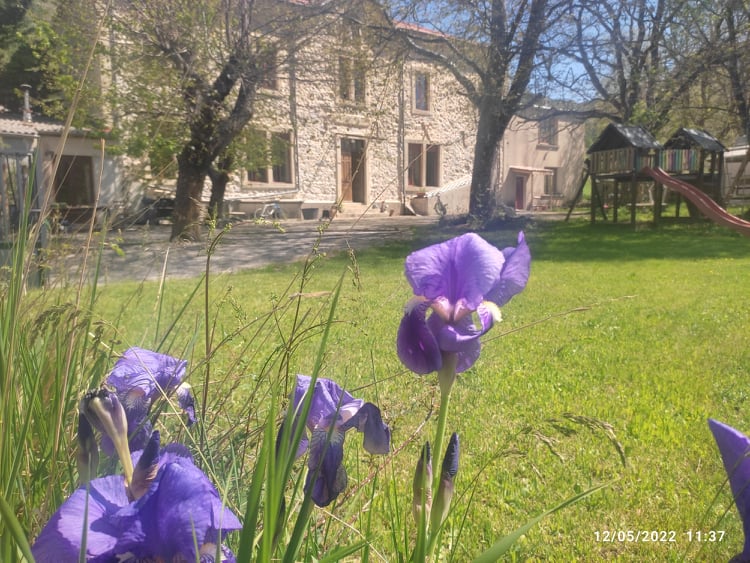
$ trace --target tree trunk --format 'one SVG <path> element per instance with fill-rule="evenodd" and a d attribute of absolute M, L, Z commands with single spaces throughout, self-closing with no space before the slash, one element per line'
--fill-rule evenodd
<path fill-rule="evenodd" d="M 229 171 L 233 165 L 233 158 L 227 155 L 219 158 L 216 165 L 209 168 L 208 175 L 211 181 L 211 194 L 208 209 L 208 216 L 216 220 L 224 218 L 224 209 L 223 202 L 226 189 L 229 179 Z"/>
<path fill-rule="evenodd" d="M 209 169 L 210 163 L 194 156 L 188 145 L 178 156 L 178 173 L 172 231 L 170 240 L 178 239 L 195 241 L 200 239 L 201 233 L 201 203 L 203 187 Z"/>
<path fill-rule="evenodd" d="M 499 152 L 499 145 L 510 118 L 499 114 L 489 101 L 484 101 L 480 106 L 480 110 L 472 173 L 469 213 L 476 218 L 484 221 L 490 219 L 493 215 L 497 205 L 493 175 Z"/>
<path fill-rule="evenodd" d="M 225 214 L 223 203 L 225 193 L 229 178 L 229 174 L 225 171 L 212 169 L 209 173 L 209 177 L 212 185 L 210 198 L 208 208 L 208 216 L 215 220 L 223 219 Z"/>

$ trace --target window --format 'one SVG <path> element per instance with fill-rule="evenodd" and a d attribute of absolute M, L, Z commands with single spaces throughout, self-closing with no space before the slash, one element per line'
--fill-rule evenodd
<path fill-rule="evenodd" d="M 421 72 L 417 72 L 414 76 L 414 109 L 427 112 L 431 110 L 430 81 L 430 77 L 427 73 Z"/>
<path fill-rule="evenodd" d="M 254 183 L 276 183 L 289 184 L 293 183 L 292 166 L 292 148 L 291 137 L 289 133 L 272 133 L 268 135 L 261 132 L 254 132 L 255 147 L 262 147 L 256 151 L 258 155 L 251 155 L 251 161 L 258 160 L 258 165 L 247 170 L 248 181 Z"/>
<path fill-rule="evenodd" d="M 339 59 L 339 71 L 338 75 L 339 85 L 339 98 L 344 101 L 362 104 L 365 100 L 365 72 L 360 63 L 351 57 L 341 56 Z"/>
<path fill-rule="evenodd" d="M 421 188 L 430 187 L 436 187 L 440 185 L 440 146 L 417 143 L 408 143 L 408 168 L 407 173 L 409 186 Z"/>
<path fill-rule="evenodd" d="M 558 125 L 556 118 L 548 118 L 539 122 L 539 144 L 551 146 L 557 146 L 558 141 L 557 137 Z"/>
<path fill-rule="evenodd" d="M 558 168 L 546 168 L 547 173 L 544 176 L 544 195 L 558 195 Z"/>
<path fill-rule="evenodd" d="M 275 48 L 269 48 L 259 54 L 258 64 L 260 73 L 259 87 L 270 90 L 278 90 L 278 76 L 277 53 Z"/>
<path fill-rule="evenodd" d="M 291 145 L 289 133 L 272 133 L 271 138 L 272 174 L 273 182 L 280 183 L 292 183 L 291 162 Z"/>

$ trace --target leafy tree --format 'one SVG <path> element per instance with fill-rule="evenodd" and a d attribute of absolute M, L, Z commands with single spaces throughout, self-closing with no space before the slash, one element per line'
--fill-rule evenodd
<path fill-rule="evenodd" d="M 737 115 L 742 133 L 750 140 L 750 102 L 748 89 L 750 88 L 750 57 L 747 52 L 750 45 L 750 8 L 746 3 L 731 0 L 724 3 L 718 23 L 717 30 L 720 37 L 725 38 L 722 42 L 724 54 L 721 65 L 726 71 L 729 81 L 733 104 Z"/>
<path fill-rule="evenodd" d="M 561 53 L 558 66 L 579 69 L 574 79 L 555 77 L 558 83 L 567 82 L 564 86 L 587 100 L 594 115 L 619 122 L 642 125 L 656 135 L 673 124 L 673 116 L 689 114 L 698 119 L 694 101 L 708 103 L 710 91 L 701 88 L 701 82 L 707 76 L 706 71 L 721 60 L 721 50 L 714 39 L 708 40 L 715 21 L 703 2 L 691 0 L 635 0 L 630 2 L 578 0 L 571 7 L 574 34 L 570 38 L 570 48 Z"/>
<path fill-rule="evenodd" d="M 706 43 L 717 45 L 717 49 L 721 49 L 722 56 L 719 68 L 724 71 L 728 85 L 727 89 L 731 94 L 731 106 L 737 119 L 737 127 L 746 140 L 750 140 L 750 95 L 747 91 L 750 87 L 750 57 L 747 52 L 750 45 L 750 9 L 745 2 L 733 0 L 726 0 L 714 6 L 716 13 L 715 35 L 719 39 L 714 42 L 709 41 Z M 732 188 L 736 187 L 746 170 L 750 159 L 750 146 L 732 182 Z"/>
<path fill-rule="evenodd" d="M 45 0 L 29 0 L 0 0 L 0 104 L 8 109 L 16 111 L 20 108 L 21 102 L 20 84 L 29 84 L 32 88 L 32 92 L 38 95 L 42 90 L 42 76 L 39 66 L 39 60 L 33 46 L 36 22 L 49 20 L 55 9 L 53 3 Z"/>
<path fill-rule="evenodd" d="M 253 115 L 256 88 L 262 74 L 263 43 L 253 35 L 252 19 L 254 3 L 205 0 L 196 2 L 143 0 L 118 3 L 113 11 L 118 43 L 113 66 L 118 69 L 117 86 L 137 101 L 148 100 L 154 105 L 163 103 L 163 120 L 174 125 L 184 119 L 183 139 L 177 157 L 177 184 L 172 238 L 180 237 L 194 239 L 199 236 L 200 204 L 204 183 L 212 164 L 224 151 Z M 163 82 L 157 82 L 155 74 L 147 75 L 134 65 L 140 60 L 147 69 L 168 67 Z M 155 93 L 151 97 L 143 96 L 149 88 Z M 142 111 L 147 109 L 141 104 L 136 106 Z"/>
<path fill-rule="evenodd" d="M 470 197 L 470 214 L 481 219 L 489 219 L 495 210 L 494 175 L 501 140 L 512 118 L 520 110 L 533 104 L 538 98 L 527 94 L 536 70 L 542 67 L 545 41 L 550 45 L 556 41 L 555 25 L 563 22 L 565 2 L 553 0 L 510 1 L 502 0 L 450 0 L 428 1 L 416 0 L 397 4 L 390 9 L 395 19 L 418 24 L 423 30 L 401 25 L 393 25 L 413 53 L 436 62 L 452 73 L 478 111 L 478 120 Z M 425 28 L 434 32 L 424 34 Z"/>
<path fill-rule="evenodd" d="M 117 80 L 125 94 L 137 99 L 151 99 L 153 103 L 165 102 L 164 119 L 184 128 L 177 157 L 177 186 L 172 237 L 193 239 L 199 236 L 201 194 L 207 177 L 214 179 L 211 210 L 219 209 L 229 168 L 237 163 L 237 146 L 231 147 L 255 113 L 258 88 L 280 62 L 276 60 L 280 44 L 291 57 L 302 41 L 316 32 L 316 16 L 334 9 L 334 3 L 325 3 L 321 6 L 278 2 L 265 2 L 261 5 L 253 1 L 205 0 L 186 2 L 179 0 L 141 0 L 136 2 L 120 2 L 115 11 L 115 26 L 118 36 Z M 145 68 L 160 69 L 159 74 L 141 72 Z"/>

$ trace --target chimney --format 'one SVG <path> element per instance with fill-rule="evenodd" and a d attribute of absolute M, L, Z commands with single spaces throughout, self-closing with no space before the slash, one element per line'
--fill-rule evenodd
<path fill-rule="evenodd" d="M 23 121 L 28 122 L 32 122 L 32 114 L 30 104 L 30 97 L 29 93 L 31 88 L 31 86 L 27 84 L 23 84 L 19 87 L 24 91 L 23 114 Z"/>

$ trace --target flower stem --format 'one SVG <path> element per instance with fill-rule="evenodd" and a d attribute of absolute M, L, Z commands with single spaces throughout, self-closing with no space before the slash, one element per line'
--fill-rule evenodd
<path fill-rule="evenodd" d="M 440 406 L 438 417 L 438 421 L 433 451 L 436 460 L 442 459 L 443 451 L 443 445 L 445 434 L 450 397 L 453 384 L 456 378 L 456 368 L 458 357 L 456 353 L 445 353 L 443 356 L 443 364 L 441 368 L 438 372 L 438 379 L 441 391 Z M 441 523 L 438 522 L 434 529 L 430 525 L 428 544 L 426 554 L 428 559 L 432 558 L 432 554 L 434 550 L 441 527 Z M 433 472 L 433 477 L 432 490 L 434 495 L 438 490 L 441 473 L 439 469 Z"/>

